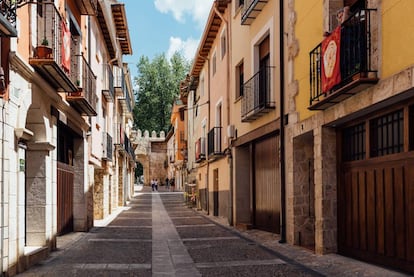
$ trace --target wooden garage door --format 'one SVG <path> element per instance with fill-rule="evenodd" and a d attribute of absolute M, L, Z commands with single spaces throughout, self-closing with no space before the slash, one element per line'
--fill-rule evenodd
<path fill-rule="evenodd" d="M 256 228 L 276 233 L 280 233 L 280 193 L 279 170 L 278 147 L 278 137 L 275 136 L 255 143 L 254 148 L 254 223 Z"/>
<path fill-rule="evenodd" d="M 58 162 L 57 165 L 57 222 L 57 231 L 58 235 L 62 235 L 73 231 L 73 192 L 74 174 L 73 167 L 64 163 Z"/>
<path fill-rule="evenodd" d="M 342 130 L 341 136 L 342 142 L 342 163 L 340 169 L 341 176 L 338 191 L 338 247 L 340 253 L 364 260 L 400 269 L 414 273 L 414 142 L 413 132 L 409 131 L 414 123 L 414 109 L 406 106 L 381 116 L 366 119 L 360 123 Z"/>

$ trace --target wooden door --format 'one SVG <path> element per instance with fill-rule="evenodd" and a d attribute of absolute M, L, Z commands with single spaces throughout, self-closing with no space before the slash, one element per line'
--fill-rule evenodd
<path fill-rule="evenodd" d="M 73 231 L 73 190 L 74 174 L 73 167 L 64 163 L 58 162 L 57 165 L 57 227 L 57 231 L 58 235 L 62 235 Z"/>
<path fill-rule="evenodd" d="M 256 228 L 276 233 L 280 233 L 280 190 L 279 169 L 278 146 L 278 136 L 274 136 L 256 143 L 255 142 L 254 151 L 254 224 Z"/>
<path fill-rule="evenodd" d="M 213 174 L 213 204 L 214 206 L 213 210 L 213 214 L 214 216 L 218 216 L 219 214 L 219 184 L 218 169 L 214 169 Z"/>
<path fill-rule="evenodd" d="M 414 272 L 414 158 L 408 158 L 406 154 L 402 153 L 385 160 L 357 162 L 344 165 L 344 171 L 341 180 L 338 197 L 338 244 L 340 253 L 372 262 L 395 267 Z"/>

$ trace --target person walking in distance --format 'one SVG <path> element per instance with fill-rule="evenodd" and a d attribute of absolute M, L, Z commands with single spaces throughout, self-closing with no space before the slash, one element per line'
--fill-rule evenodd
<path fill-rule="evenodd" d="M 158 191 L 158 179 L 155 179 L 154 183 L 155 187 L 155 191 Z"/>
<path fill-rule="evenodd" d="M 175 178 L 173 177 L 170 181 L 170 185 L 173 192 L 175 189 Z"/>
<path fill-rule="evenodd" d="M 169 192 L 170 190 L 170 181 L 168 177 L 167 177 L 165 181 L 166 183 L 166 187 Z"/>

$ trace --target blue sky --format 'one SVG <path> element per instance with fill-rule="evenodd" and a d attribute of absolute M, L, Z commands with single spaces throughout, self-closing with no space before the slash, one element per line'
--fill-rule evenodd
<path fill-rule="evenodd" d="M 151 59 L 158 54 L 165 53 L 169 58 L 175 51 L 179 51 L 188 59 L 192 59 L 198 46 L 199 40 L 202 34 L 213 0 L 123 0 L 126 9 L 128 25 L 133 49 L 133 55 L 129 56 L 124 56 L 124 62 L 128 62 L 133 77 L 137 75 L 136 65 L 139 59 L 143 55 L 147 56 Z"/>

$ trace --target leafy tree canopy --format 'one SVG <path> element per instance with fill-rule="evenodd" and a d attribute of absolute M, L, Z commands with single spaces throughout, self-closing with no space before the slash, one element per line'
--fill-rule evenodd
<path fill-rule="evenodd" d="M 138 69 L 138 77 L 135 78 L 135 83 L 138 88 L 136 103 L 134 110 L 134 124 L 137 129 L 152 131 L 168 131 L 170 124 L 171 111 L 173 102 L 179 95 L 179 84 L 184 79 L 190 68 L 190 62 L 185 59 L 178 51 L 168 60 L 164 54 L 158 55 L 150 61 L 148 57 L 142 55 L 137 65 Z"/>

